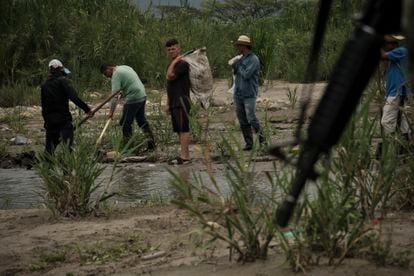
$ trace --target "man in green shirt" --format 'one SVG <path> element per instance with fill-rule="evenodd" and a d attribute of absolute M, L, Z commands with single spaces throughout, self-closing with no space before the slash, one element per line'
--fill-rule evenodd
<path fill-rule="evenodd" d="M 150 127 L 145 115 L 146 94 L 144 86 L 137 74 L 131 67 L 125 65 L 103 64 L 100 69 L 101 73 L 105 75 L 106 77 L 111 78 L 112 89 L 112 93 L 116 93 L 121 92 L 121 97 L 125 98 L 125 103 L 123 107 L 123 111 L 120 122 L 122 129 L 125 144 L 129 140 L 132 135 L 132 125 L 134 118 L 141 129 L 147 134 L 148 138 L 147 150 L 153 150 L 155 147 L 155 141 Z M 112 118 L 117 102 L 117 98 L 114 98 L 111 103 L 111 108 L 109 114 L 109 118 Z"/>

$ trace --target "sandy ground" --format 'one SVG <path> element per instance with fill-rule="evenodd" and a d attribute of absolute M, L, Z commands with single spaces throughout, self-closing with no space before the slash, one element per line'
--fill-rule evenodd
<path fill-rule="evenodd" d="M 46 210 L 0 210 L 0 275 L 155 275 L 262 275 L 295 275 L 284 260 L 284 254 L 275 246 L 270 250 L 268 260 L 242 264 L 228 260 L 228 251 L 224 245 L 219 243 L 207 249 L 197 248 L 195 244 L 195 234 L 198 227 L 196 223 L 187 213 L 172 206 L 146 206 L 138 208 L 118 210 L 104 217 L 91 217 L 83 219 L 72 219 L 52 218 Z M 413 265 L 408 269 L 401 269 L 397 267 L 377 267 L 366 260 L 358 259 L 347 259 L 344 264 L 336 268 L 323 265 L 311 268 L 306 272 L 311 275 L 413 275 L 414 269 Z M 414 244 L 414 214 L 394 214 L 383 223 L 392 228 L 394 247 L 407 250 L 412 249 Z M 59 253 L 65 252 L 64 259 L 52 259 Z M 155 256 L 152 260 L 150 256 Z"/>
<path fill-rule="evenodd" d="M 294 275 L 277 245 L 270 250 L 268 260 L 242 264 L 228 260 L 228 250 L 224 244 L 219 243 L 206 248 L 196 247 L 198 224 L 185 211 L 168 206 L 146 206 L 110 211 L 105 216 L 80 219 L 53 218 L 47 210 L 34 209 L 26 210 L 0 210 L 0 275 L 178 275 L 235 275 L 239 276 L 250 275 L 262 276 L 269 275 Z M 258 116 L 263 119 L 265 107 L 268 111 L 268 120 L 276 123 L 278 127 L 292 128 L 297 117 L 297 107 L 302 89 L 300 84 L 292 84 L 281 82 L 273 82 L 264 87 L 258 100 Z M 312 275 L 414 275 L 413 265 L 408 269 L 404 270 L 397 267 L 378 267 L 364 259 L 347 259 L 344 264 L 336 268 L 323 265 L 308 269 L 307 274 Z M 393 246 L 398 249 L 411 250 L 414 244 L 414 214 L 397 213 L 393 214 L 382 223 L 392 230 Z M 30 129 L 31 144 L 23 146 L 12 146 L 11 151 L 17 152 L 29 149 L 41 149 L 43 145 L 42 121 L 39 107 L 28 110 L 25 119 L 26 124 Z M 231 100 L 231 94 L 227 93 L 228 84 L 225 80 L 215 82 L 214 103 L 220 111 L 220 118 L 234 122 L 235 118 Z M 9 139 L 15 135 L 7 125 L 1 124 L 0 129 L 1 138 Z M 315 90 L 311 96 L 312 102 L 316 103 L 322 92 L 325 84 L 315 84 Z M 96 117 L 104 117 L 107 110 L 106 106 Z M 148 103 L 149 111 L 154 103 Z M 194 162 L 195 166 L 200 166 L 200 162 Z M 195 153 L 195 144 L 191 151 Z"/>

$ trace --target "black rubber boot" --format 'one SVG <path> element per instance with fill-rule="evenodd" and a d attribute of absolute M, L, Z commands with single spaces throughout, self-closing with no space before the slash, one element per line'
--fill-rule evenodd
<path fill-rule="evenodd" d="M 156 146 L 155 140 L 153 134 L 151 130 L 148 125 L 148 127 L 143 128 L 144 133 L 145 133 L 148 138 L 147 147 L 146 151 L 151 151 L 155 150 Z"/>
<path fill-rule="evenodd" d="M 402 142 L 400 146 L 399 144 L 398 154 L 402 155 L 405 154 L 409 154 L 410 152 L 410 147 L 409 134 L 407 133 L 403 133 L 405 134 L 401 134 L 402 140 Z"/>
<path fill-rule="evenodd" d="M 262 131 L 260 129 L 257 133 L 260 145 L 262 146 L 266 144 L 265 136 L 264 135 Z"/>
<path fill-rule="evenodd" d="M 377 146 L 377 148 L 375 154 L 375 158 L 376 160 L 380 160 L 381 159 L 383 144 L 382 142 L 379 142 Z"/>
<path fill-rule="evenodd" d="M 147 151 L 151 151 L 155 150 L 156 146 L 155 142 L 153 141 L 155 140 L 149 140 L 147 144 Z"/>
<path fill-rule="evenodd" d="M 409 144 L 410 140 L 409 133 L 404 133 L 403 135 L 402 133 L 402 138 L 405 143 Z"/>
<path fill-rule="evenodd" d="M 256 134 L 257 134 L 259 142 L 260 145 L 263 146 L 264 146 L 266 142 L 265 137 L 261 128 L 260 127 L 259 125 L 258 127 L 254 129 Z"/>
<path fill-rule="evenodd" d="M 241 128 L 242 132 L 245 142 L 245 148 L 244 146 L 243 150 L 248 151 L 252 149 L 253 147 L 253 133 L 251 127 L 247 127 L 249 128 Z"/>

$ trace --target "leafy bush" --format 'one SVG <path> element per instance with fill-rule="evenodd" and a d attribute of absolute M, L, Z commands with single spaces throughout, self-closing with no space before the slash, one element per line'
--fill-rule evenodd
<path fill-rule="evenodd" d="M 86 141 L 79 139 L 72 148 L 66 144 L 59 145 L 53 154 L 39 154 L 35 169 L 43 180 L 44 200 L 47 207 L 53 211 L 66 216 L 85 216 L 93 211 L 97 211 L 102 203 L 114 195 L 113 193 L 108 193 L 108 186 L 104 186 L 103 181 L 97 181 L 97 179 L 102 173 L 104 169 L 103 165 L 99 163 L 99 157 L 91 149 L 91 144 Z"/>

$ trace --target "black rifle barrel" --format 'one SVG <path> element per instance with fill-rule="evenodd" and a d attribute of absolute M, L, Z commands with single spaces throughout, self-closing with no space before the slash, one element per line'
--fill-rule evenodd
<path fill-rule="evenodd" d="M 275 221 L 282 227 L 286 226 L 293 212 L 294 207 L 306 182 L 314 174 L 314 165 L 322 153 L 328 153 L 332 146 L 337 143 L 357 106 L 359 100 L 373 73 L 377 67 L 380 59 L 380 51 L 383 41 L 383 35 L 390 31 L 390 26 L 398 29 L 401 11 L 397 10 L 402 7 L 396 1 L 386 0 L 379 1 L 371 0 L 368 4 L 360 23 L 355 29 L 351 37 L 347 42 L 335 67 L 329 83 L 316 110 L 308 129 L 308 136 L 298 160 L 297 171 L 290 191 L 282 205 L 277 211 Z M 393 14 L 393 9 L 397 9 Z"/>

